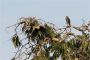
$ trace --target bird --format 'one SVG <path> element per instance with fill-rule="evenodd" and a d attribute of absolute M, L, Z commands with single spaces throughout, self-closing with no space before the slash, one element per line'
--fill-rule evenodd
<path fill-rule="evenodd" d="M 71 27 L 71 22 L 69 17 L 67 15 L 65 18 L 67 26 L 67 27 Z"/>

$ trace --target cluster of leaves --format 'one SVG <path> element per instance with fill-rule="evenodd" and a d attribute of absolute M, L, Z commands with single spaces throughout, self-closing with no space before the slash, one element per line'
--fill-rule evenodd
<path fill-rule="evenodd" d="M 54 24 L 46 23 L 48 22 L 42 21 L 45 23 L 39 22 L 42 20 L 38 19 L 34 18 L 36 17 L 26 17 L 28 18 L 22 17 L 24 18 L 20 18 L 20 22 L 18 24 L 17 22 L 17 27 L 15 29 L 15 33 L 12 38 L 12 41 L 16 49 L 17 47 L 18 49 L 18 50 L 15 55 L 13 59 L 11 60 L 16 60 L 20 59 L 25 60 L 23 59 L 27 60 L 31 58 L 29 57 L 32 56 L 33 54 L 33 56 L 32 60 L 53 60 L 51 59 L 55 60 L 61 56 L 62 60 L 73 60 L 77 59 L 82 60 L 86 60 L 90 59 L 90 36 L 89 32 L 90 34 L 89 30 L 88 33 L 85 33 L 86 30 L 81 29 L 83 30 L 78 30 L 77 27 L 73 26 L 75 27 L 73 27 L 69 26 L 71 27 L 60 28 L 56 29 L 54 26 Z M 19 28 L 23 31 L 20 31 L 27 37 L 23 40 L 22 40 L 19 38 L 20 34 L 18 34 L 17 28 Z M 83 31 L 84 33 L 85 34 L 79 35 L 75 35 L 75 34 L 71 32 L 71 28 L 73 28 L 77 30 L 82 32 Z M 23 43 L 21 42 L 25 41 L 27 40 L 27 42 Z M 53 53 L 52 57 L 51 55 L 50 57 L 50 53 Z M 87 27 L 89 27 L 90 26 L 89 23 Z M 78 27 L 80 29 L 84 26 L 80 27 L 80 28 Z M 67 30 L 69 29 L 70 31 Z M 23 57 L 24 55 L 24 59 Z M 61 32 L 58 32 L 59 31 Z"/>
<path fill-rule="evenodd" d="M 52 45 L 52 50 L 54 50 L 53 58 L 57 58 L 57 57 L 61 56 L 62 60 L 75 60 L 75 58 L 78 58 L 80 60 L 86 60 L 90 59 L 90 39 L 89 41 L 90 36 L 89 38 L 90 35 L 77 35 L 77 36 L 70 40 L 71 41 L 66 42 L 64 41 L 60 43 L 58 42 L 53 42 Z"/>
<path fill-rule="evenodd" d="M 16 48 L 21 46 L 21 43 L 17 34 L 15 34 L 14 36 L 13 34 L 12 41 L 15 47 Z"/>

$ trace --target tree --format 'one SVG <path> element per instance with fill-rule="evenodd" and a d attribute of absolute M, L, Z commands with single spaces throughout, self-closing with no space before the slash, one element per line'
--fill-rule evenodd
<path fill-rule="evenodd" d="M 62 60 L 89 60 L 90 58 L 90 22 L 86 23 L 88 24 L 83 24 L 80 26 L 72 26 L 67 27 L 67 26 L 62 28 L 58 28 L 52 23 L 47 22 L 42 20 L 43 19 L 38 19 L 35 17 L 24 17 L 20 18 L 18 23 L 16 24 L 15 25 L 15 34 L 13 35 L 11 41 L 12 39 L 13 44 L 15 47 L 17 51 L 15 55 L 12 59 L 13 60 L 31 60 L 29 59 L 36 60 L 57 60 L 57 58 L 61 57 Z M 71 31 L 74 29 L 81 32 L 83 33 L 78 35 L 73 32 Z M 52 56 L 49 55 L 52 53 Z M 69 24 L 71 25 L 71 23 Z"/>

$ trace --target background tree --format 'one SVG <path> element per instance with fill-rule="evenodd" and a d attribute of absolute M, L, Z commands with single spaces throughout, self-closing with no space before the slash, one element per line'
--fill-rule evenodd
<path fill-rule="evenodd" d="M 60 56 L 62 60 L 89 60 L 90 58 L 90 22 L 89 22 L 86 24 L 81 24 L 83 25 L 76 27 L 78 26 L 71 26 L 72 25 L 69 17 L 68 16 L 69 20 L 69 24 L 66 17 L 66 21 L 67 25 L 70 25 L 69 27 L 57 28 L 57 26 L 56 26 L 52 23 L 46 22 L 41 19 L 37 19 L 36 17 L 23 17 L 21 18 L 20 18 L 18 23 L 13 26 L 17 27 L 15 29 L 15 33 L 12 37 L 12 40 L 13 44 L 15 47 L 17 51 L 15 54 L 15 56 L 11 59 L 14 60 L 31 60 L 29 59 L 36 60 L 57 60 Z M 71 31 L 74 29 L 78 31 L 82 32 L 82 34 L 76 34 L 73 32 Z M 52 57 L 51 55 L 52 52 Z"/>

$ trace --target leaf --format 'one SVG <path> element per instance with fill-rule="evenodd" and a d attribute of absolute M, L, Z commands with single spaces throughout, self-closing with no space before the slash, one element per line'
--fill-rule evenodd
<path fill-rule="evenodd" d="M 12 41 L 13 45 L 14 43 L 15 48 L 22 46 L 21 45 L 21 41 L 20 43 L 19 38 L 17 34 L 15 34 L 14 36 L 13 34 Z"/>
<path fill-rule="evenodd" d="M 35 26 L 38 26 L 39 24 L 37 20 L 34 20 L 33 22 Z"/>
<path fill-rule="evenodd" d="M 44 36 L 46 33 L 46 28 L 42 26 L 41 27 L 40 25 L 39 30 Z"/>
<path fill-rule="evenodd" d="M 82 41 L 78 40 L 76 40 L 74 45 L 76 48 L 80 48 L 82 43 Z"/>
<path fill-rule="evenodd" d="M 25 34 L 27 34 L 32 33 L 33 29 L 33 27 L 28 28 L 25 32 Z"/>
<path fill-rule="evenodd" d="M 56 34 L 52 27 L 51 27 L 46 24 L 44 25 L 46 29 L 46 36 L 49 37 L 55 37 L 56 35 Z"/>
<path fill-rule="evenodd" d="M 32 40 L 33 39 L 38 35 L 39 29 L 37 28 L 35 28 L 32 33 L 31 36 Z"/>

